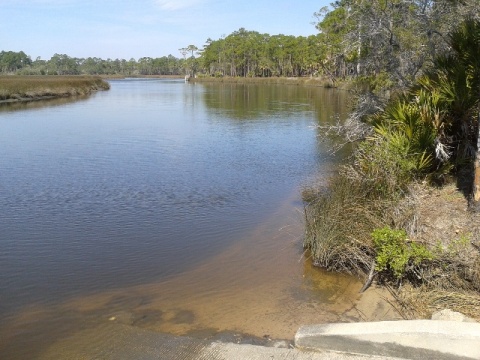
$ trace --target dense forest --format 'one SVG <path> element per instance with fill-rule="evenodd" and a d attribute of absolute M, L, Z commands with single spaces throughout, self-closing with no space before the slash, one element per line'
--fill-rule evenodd
<path fill-rule="evenodd" d="M 196 64 L 203 73 L 219 76 L 305 76 L 316 75 L 327 76 L 335 80 L 347 77 L 376 77 L 383 81 L 382 87 L 391 83 L 395 86 L 407 85 L 427 67 L 431 65 L 435 56 L 447 50 L 447 34 L 468 16 L 479 17 L 478 0 L 339 0 L 315 13 L 317 34 L 306 37 L 261 34 L 257 32 L 240 29 L 225 37 L 217 40 L 208 40 Z"/>

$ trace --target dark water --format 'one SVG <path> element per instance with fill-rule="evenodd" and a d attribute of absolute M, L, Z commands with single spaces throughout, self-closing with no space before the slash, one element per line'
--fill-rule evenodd
<path fill-rule="evenodd" d="M 320 141 L 313 125 L 329 123 L 334 115 L 345 112 L 345 94 L 331 90 L 290 86 L 191 84 L 169 80 L 124 80 L 111 82 L 111 90 L 74 102 L 54 102 L 0 107 L 0 321 L 15 310 L 30 304 L 51 304 L 76 296 L 164 279 L 188 270 L 230 246 L 272 214 L 293 192 L 336 161 L 329 153 L 329 143 Z"/>

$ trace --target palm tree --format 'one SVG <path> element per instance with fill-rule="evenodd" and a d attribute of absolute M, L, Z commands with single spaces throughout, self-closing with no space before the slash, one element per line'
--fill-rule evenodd
<path fill-rule="evenodd" d="M 452 48 L 454 51 L 455 60 L 463 67 L 465 73 L 464 77 L 465 91 L 464 110 L 465 118 L 469 121 L 462 124 L 464 128 L 470 128 L 472 133 L 470 146 L 475 149 L 474 157 L 474 171 L 472 191 L 472 199 L 474 207 L 478 209 L 480 202 L 480 107 L 479 109 L 480 101 L 480 21 L 471 19 L 467 19 L 456 31 L 452 33 L 450 38 Z"/>
<path fill-rule="evenodd" d="M 472 189 L 472 201 L 477 204 L 480 200 L 480 135 L 479 131 L 480 79 L 480 21 L 471 19 L 467 19 L 454 31 L 450 34 L 449 43 L 452 51 L 447 54 L 436 58 L 433 69 L 422 76 L 411 92 L 412 101 L 421 98 L 421 94 L 428 94 L 429 100 L 425 102 L 419 102 L 421 113 L 428 114 L 436 133 L 435 146 L 435 152 L 436 158 L 439 163 L 449 162 L 455 166 L 457 170 L 464 168 L 466 164 L 474 164 L 474 179 Z"/>

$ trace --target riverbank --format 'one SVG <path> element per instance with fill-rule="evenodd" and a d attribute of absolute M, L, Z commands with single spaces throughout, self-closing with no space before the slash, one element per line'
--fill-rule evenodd
<path fill-rule="evenodd" d="M 99 77 L 83 76 L 18 76 L 0 76 L 0 103 L 6 103 L 38 100 L 64 97 L 90 95 L 93 92 L 101 90 L 107 90 L 111 87 L 107 82 Z"/>
<path fill-rule="evenodd" d="M 117 80 L 126 79 L 173 79 L 171 80 L 183 79 L 186 77 L 182 75 L 127 75 L 129 76 L 123 75 L 98 75 L 103 79 L 113 79 Z"/>
<path fill-rule="evenodd" d="M 321 185 L 320 188 L 306 190 L 303 195 L 306 205 L 306 246 L 316 265 L 331 270 L 352 273 L 361 278 L 368 277 L 374 255 L 372 240 L 372 230 L 388 225 L 406 229 L 409 237 L 405 239 L 408 250 L 412 243 L 425 245 L 425 254 L 420 246 L 405 266 L 404 276 L 398 278 L 390 273 L 391 265 L 383 273 L 375 264 L 373 271 L 377 291 L 381 290 L 392 295 L 391 303 L 404 319 L 429 319 L 434 312 L 447 308 L 463 313 L 480 321 L 480 297 L 478 291 L 480 284 L 480 226 L 480 214 L 468 210 L 468 179 L 460 179 L 457 185 L 452 179 L 440 188 L 425 183 L 405 183 L 402 195 L 394 195 L 397 184 L 391 171 L 386 171 L 380 191 L 386 191 L 374 201 L 365 201 L 364 192 L 368 185 L 363 184 L 356 195 L 352 193 L 350 185 L 342 184 L 342 177 L 333 179 L 334 187 Z M 353 84 L 339 83 L 334 86 L 319 78 L 282 78 L 200 77 L 189 81 L 202 83 L 249 84 L 271 84 L 304 86 L 333 87 L 346 90 Z M 362 320 L 372 320 L 379 314 L 366 314 Z M 369 301 L 366 296 L 360 306 L 367 309 Z M 398 248 L 399 258 L 405 255 L 402 249 Z M 346 175 L 351 168 L 347 166 L 342 169 Z M 345 210 L 339 209 L 346 203 L 351 204 Z M 329 243 L 330 238 L 336 238 L 335 245 Z M 379 167 L 385 168 L 386 163 L 378 163 Z M 391 159 L 393 168 L 398 161 Z M 394 262 L 395 258 L 387 260 Z M 369 305 L 374 306 L 373 300 Z"/>
<path fill-rule="evenodd" d="M 392 141 L 377 139 L 376 143 L 369 139 L 359 144 L 354 154 L 354 160 L 341 166 L 338 172 L 327 182 L 303 191 L 305 206 L 306 233 L 304 245 L 317 266 L 333 271 L 352 273 L 365 280 L 365 288 L 373 281 L 390 290 L 396 301 L 395 307 L 405 319 L 415 319 L 430 318 L 433 312 L 448 308 L 480 321 L 480 214 L 469 207 L 471 175 L 457 172 L 456 177 L 443 176 L 443 184 L 433 183 L 433 176 L 413 180 L 404 169 L 411 169 L 409 162 L 411 158 L 390 152 Z"/>
<path fill-rule="evenodd" d="M 230 77 L 226 76 L 222 77 L 201 76 L 194 78 L 190 78 L 188 82 L 197 83 L 207 83 L 211 82 L 218 83 L 241 84 L 267 84 L 284 85 L 307 86 L 330 88 L 347 89 L 348 87 L 346 83 L 337 81 L 335 82 L 327 78 L 315 77 Z"/>
<path fill-rule="evenodd" d="M 480 213 L 470 210 L 464 189 L 459 188 L 454 182 L 441 187 L 432 187 L 425 184 L 415 184 L 411 189 L 410 194 L 405 201 L 411 202 L 412 208 L 412 214 L 415 220 L 413 240 L 426 245 L 434 255 L 433 261 L 424 263 L 422 273 L 423 281 L 417 283 L 410 281 L 399 284 L 395 291 L 395 296 L 402 307 L 403 318 L 414 319 L 418 318 L 427 319 L 435 312 L 448 308 L 480 321 L 480 295 L 479 291 L 480 281 Z"/>

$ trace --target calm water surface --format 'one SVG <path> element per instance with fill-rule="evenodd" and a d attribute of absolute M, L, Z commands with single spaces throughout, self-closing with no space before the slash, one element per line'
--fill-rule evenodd
<path fill-rule="evenodd" d="M 205 328 L 255 332 L 235 320 L 265 309 L 242 308 L 240 313 L 214 315 L 223 304 L 261 304 L 256 296 L 264 291 L 282 298 L 283 303 L 322 301 L 321 289 L 312 286 L 311 269 L 301 258 L 301 215 L 294 210 L 301 206 L 299 189 L 320 174 L 328 173 L 337 160 L 328 153 L 330 144 L 320 141 L 314 125 L 328 123 L 336 113 L 343 117 L 346 105 L 345 94 L 330 90 L 289 86 L 193 84 L 169 80 L 120 80 L 111 82 L 111 90 L 74 102 L 65 101 L 0 107 L 0 334 L 4 339 L 0 350 L 12 358 L 29 343 L 34 358 L 49 353 L 54 359 L 55 346 L 65 333 L 73 334 L 78 329 L 92 329 L 102 321 L 122 319 L 123 323 L 180 334 Z M 338 295 L 335 287 L 324 294 L 323 303 Z M 276 326 L 273 317 L 255 328 Z M 246 296 L 236 303 L 240 289 Z M 78 340 L 77 347 L 85 347 L 84 342 Z M 330 280 L 338 285 L 344 280 Z"/>

